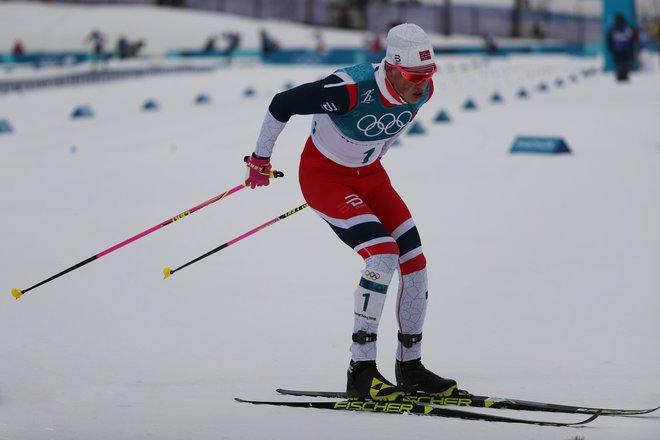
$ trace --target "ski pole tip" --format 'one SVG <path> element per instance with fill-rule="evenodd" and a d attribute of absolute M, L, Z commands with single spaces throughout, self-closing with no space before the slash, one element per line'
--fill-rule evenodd
<path fill-rule="evenodd" d="M 18 299 L 23 295 L 23 291 L 20 290 L 16 288 L 13 288 L 12 291 L 12 296 L 14 296 L 14 298 Z"/>
<path fill-rule="evenodd" d="M 172 273 L 172 269 L 168 267 L 166 267 L 163 269 L 164 279 L 167 279 Z"/>

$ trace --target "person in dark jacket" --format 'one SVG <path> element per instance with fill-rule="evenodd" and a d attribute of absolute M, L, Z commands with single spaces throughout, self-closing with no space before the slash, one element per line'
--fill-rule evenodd
<path fill-rule="evenodd" d="M 607 46 L 612 56 L 615 69 L 615 73 L 617 81 L 628 81 L 629 77 L 629 73 L 633 64 L 633 55 L 635 50 L 635 46 L 637 38 L 637 34 L 635 30 L 627 24 L 625 17 L 620 13 L 616 14 L 614 23 L 608 32 L 607 41 Z"/>

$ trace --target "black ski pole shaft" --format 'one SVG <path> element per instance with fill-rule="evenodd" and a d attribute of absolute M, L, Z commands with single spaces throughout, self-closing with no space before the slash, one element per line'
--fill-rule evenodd
<path fill-rule="evenodd" d="M 174 269 L 167 267 L 163 269 L 164 278 L 167 278 L 176 272 L 195 263 L 232 245 L 275 223 L 288 217 L 309 206 L 306 203 L 294 209 L 284 213 L 281 215 L 272 219 L 229 241 L 180 266 Z"/>

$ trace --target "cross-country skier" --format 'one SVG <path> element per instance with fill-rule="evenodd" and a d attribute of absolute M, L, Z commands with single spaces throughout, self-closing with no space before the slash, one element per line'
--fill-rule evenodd
<path fill-rule="evenodd" d="M 456 390 L 456 381 L 437 376 L 421 364 L 421 341 L 428 296 L 426 262 L 417 228 L 405 203 L 393 188 L 380 159 L 433 94 L 432 77 L 437 70 L 432 46 L 426 33 L 416 24 L 402 24 L 390 29 L 386 39 L 386 57 L 378 64 L 362 64 L 340 69 L 323 79 L 296 87 L 275 95 L 269 106 L 253 153 L 248 159 L 246 185 L 252 188 L 269 185 L 270 159 L 276 140 L 292 115 L 313 114 L 311 132 L 301 157 L 299 176 L 302 192 L 308 204 L 328 224 L 341 240 L 356 251 L 364 260 L 365 266 L 355 292 L 354 322 L 347 387 L 348 396 L 376 400 L 398 400 L 407 393 L 420 392 L 448 395 Z M 397 295 L 396 312 L 399 328 L 395 370 L 397 386 L 381 376 L 376 365 L 376 346 L 377 332 L 388 288 L 395 271 L 399 272 L 399 290 Z"/>

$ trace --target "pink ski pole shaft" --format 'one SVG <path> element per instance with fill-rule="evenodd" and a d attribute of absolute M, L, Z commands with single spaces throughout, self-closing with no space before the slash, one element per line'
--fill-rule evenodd
<path fill-rule="evenodd" d="M 52 276 L 26 289 L 21 290 L 16 288 L 12 288 L 12 295 L 17 299 L 27 292 L 81 267 L 137 240 L 155 231 L 187 216 L 240 190 L 246 186 L 241 184 L 196 206 L 185 211 L 158 224 L 142 232 L 92 256 Z M 283 173 L 274 170 L 271 174 L 271 178 L 283 177 Z"/>
<path fill-rule="evenodd" d="M 256 227 L 245 233 L 217 247 L 177 268 L 173 269 L 167 267 L 163 269 L 164 278 L 168 278 L 169 276 L 182 269 L 191 265 L 244 239 L 263 229 L 298 212 L 309 206 L 306 203 L 298 207 L 279 216 L 268 221 L 261 225 Z"/>

